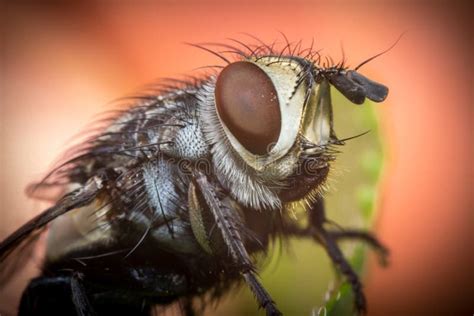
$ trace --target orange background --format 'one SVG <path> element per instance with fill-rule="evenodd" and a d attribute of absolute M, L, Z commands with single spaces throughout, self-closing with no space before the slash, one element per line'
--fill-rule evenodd
<path fill-rule="evenodd" d="M 377 226 L 378 235 L 392 250 L 391 267 L 384 271 L 372 263 L 366 283 L 371 315 L 402 314 L 472 314 L 474 310 L 473 272 L 472 133 L 473 104 L 472 29 L 468 6 L 449 2 L 427 2 L 351 1 L 323 2 L 309 1 L 157 2 L 70 1 L 60 5 L 19 2 L 1 7 L 0 26 L 4 36 L 1 44 L 0 163 L 0 239 L 11 232 L 42 207 L 24 197 L 24 186 L 38 178 L 64 149 L 72 135 L 83 128 L 110 101 L 133 91 L 138 87 L 157 78 L 193 73 L 193 68 L 215 64 L 217 58 L 181 43 L 186 42 L 221 42 L 230 37 L 247 40 L 240 32 L 249 32 L 269 42 L 281 38 L 278 31 L 283 31 L 293 42 L 302 39 L 308 46 L 314 36 L 317 47 L 324 48 L 323 53 L 339 58 L 341 42 L 352 66 L 391 45 L 403 31 L 409 31 L 393 50 L 363 67 L 362 73 L 389 86 L 391 90 L 387 101 L 379 106 L 384 140 L 388 149 L 388 164 L 383 181 L 383 201 Z M 16 298 L 23 281 L 14 288 L 0 293 L 0 312 Z"/>

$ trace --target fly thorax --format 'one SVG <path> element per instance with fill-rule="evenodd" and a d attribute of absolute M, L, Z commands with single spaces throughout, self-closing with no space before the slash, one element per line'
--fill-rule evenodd
<path fill-rule="evenodd" d="M 195 161 L 199 159 L 203 159 L 209 156 L 209 147 L 205 141 L 204 137 L 197 118 L 195 115 L 186 115 L 183 119 L 175 117 L 167 123 L 171 127 L 165 132 L 164 132 L 162 137 L 166 140 L 166 139 L 171 141 L 166 143 L 160 148 L 163 152 L 177 159 L 184 159 L 192 161 Z"/>

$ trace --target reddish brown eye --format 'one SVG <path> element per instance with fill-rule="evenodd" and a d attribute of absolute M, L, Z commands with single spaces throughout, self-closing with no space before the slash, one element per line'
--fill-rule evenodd
<path fill-rule="evenodd" d="M 265 72 L 253 63 L 241 61 L 233 63 L 224 68 L 217 79 L 215 91 L 215 95 L 217 110 L 221 119 L 229 130 L 246 149 L 255 154 L 261 155 L 267 153 L 271 145 L 276 143 L 280 134 L 281 124 L 281 117 L 277 93 L 271 80 Z"/>

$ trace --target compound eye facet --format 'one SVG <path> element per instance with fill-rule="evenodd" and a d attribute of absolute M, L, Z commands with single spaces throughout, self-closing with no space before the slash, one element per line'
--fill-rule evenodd
<path fill-rule="evenodd" d="M 257 155 L 262 155 L 267 153 L 278 140 L 281 128 L 281 116 L 277 92 L 269 76 L 260 68 L 256 65 L 249 62 L 241 61 L 230 64 L 223 69 L 217 79 L 215 90 L 215 97 L 217 110 L 221 120 L 236 139 L 250 152 Z"/>

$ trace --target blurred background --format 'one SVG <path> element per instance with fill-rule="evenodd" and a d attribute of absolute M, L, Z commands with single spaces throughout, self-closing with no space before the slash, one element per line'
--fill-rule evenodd
<path fill-rule="evenodd" d="M 307 1 L 116 1 L 13 1 L 1 3 L 0 12 L 0 80 L 0 236 L 1 240 L 45 206 L 26 198 L 24 190 L 27 184 L 39 179 L 70 142 L 71 137 L 85 127 L 95 115 L 110 108 L 108 102 L 133 92 L 159 77 L 178 77 L 184 74 L 199 74 L 193 69 L 218 63 L 217 58 L 182 43 L 223 42 L 230 37 L 256 43 L 241 32 L 250 33 L 268 42 L 282 41 L 280 30 L 292 41 L 302 40 L 308 47 L 314 37 L 315 47 L 324 49 L 321 53 L 340 60 L 341 44 L 352 67 L 388 47 L 406 30 L 404 37 L 391 51 L 361 68 L 363 74 L 390 87 L 389 98 L 382 104 L 369 104 L 359 107 L 348 104 L 337 105 L 336 129 L 340 137 L 351 136 L 372 128 L 372 135 L 350 142 L 331 180 L 329 216 L 348 226 L 371 225 L 380 238 L 391 250 L 391 266 L 385 270 L 376 265 L 375 256 L 369 255 L 363 278 L 369 304 L 369 315 L 470 315 L 474 312 L 473 239 L 472 161 L 473 77 L 473 26 L 469 14 L 473 12 L 467 3 L 452 1 L 337 1 L 333 2 Z M 324 294 L 334 276 L 324 252 L 311 243 L 295 242 L 292 249 L 266 265 L 262 277 L 277 301 L 289 315 L 309 314 L 323 302 Z M 10 314 L 14 312 L 21 291 L 35 271 L 34 265 L 0 291 L 0 313 Z M 217 310 L 209 310 L 208 314 L 255 314 L 256 306 L 246 289 L 226 297 Z M 376 211 L 364 217 L 364 206 Z M 376 176 L 370 175 L 372 165 Z M 384 161 L 382 170 L 380 160 L 383 155 Z M 363 204 L 369 197 L 369 206 Z"/>

